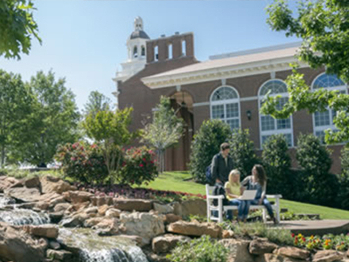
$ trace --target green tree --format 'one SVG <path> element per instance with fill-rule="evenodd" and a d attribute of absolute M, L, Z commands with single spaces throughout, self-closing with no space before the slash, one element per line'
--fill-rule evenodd
<path fill-rule="evenodd" d="M 344 209 L 349 209 L 349 148 L 343 148 L 341 151 L 341 163 L 342 171 L 340 175 L 339 176 L 339 186 L 337 198 L 337 201 L 340 207 Z"/>
<path fill-rule="evenodd" d="M 325 146 L 321 145 L 319 138 L 311 134 L 308 135 L 301 135 L 298 137 L 296 158 L 299 164 L 303 169 L 305 196 L 308 201 L 315 204 L 319 204 L 331 206 L 334 206 L 335 193 L 338 189 L 338 186 L 336 176 L 332 175 L 329 171 L 331 167 L 332 161 L 330 157 L 330 151 Z"/>
<path fill-rule="evenodd" d="M 99 111 L 105 111 L 110 109 L 111 100 L 105 96 L 101 93 L 97 91 L 92 91 L 89 96 L 88 98 L 88 102 L 84 105 L 84 114 L 87 115 L 91 113 L 92 113 L 94 117 Z"/>
<path fill-rule="evenodd" d="M 292 195 L 294 189 L 293 186 L 294 184 L 292 180 L 290 171 L 291 165 L 291 159 L 288 152 L 288 144 L 286 138 L 283 134 L 271 135 L 263 145 L 262 160 L 267 173 L 268 181 L 267 189 L 269 193 L 281 194 L 285 197 Z"/>
<path fill-rule="evenodd" d="M 113 183 L 119 172 L 121 160 L 123 156 L 122 149 L 124 146 L 128 145 L 138 136 L 138 132 L 131 132 L 127 129 L 131 123 L 131 116 L 132 108 L 124 108 L 126 109 L 113 111 L 108 110 L 100 111 L 95 115 L 91 113 L 84 119 L 83 125 L 89 138 L 94 140 L 102 145 L 101 151 L 102 150 L 107 167 L 110 180 L 110 183 Z"/>
<path fill-rule="evenodd" d="M 27 131 L 26 136 L 28 137 L 27 141 L 20 146 L 16 152 L 16 158 L 22 161 L 41 166 L 46 166 L 46 164 L 52 161 L 59 144 L 72 143 L 76 141 L 79 137 L 77 127 L 80 116 L 74 98 L 74 94 L 65 87 L 65 79 L 59 79 L 56 81 L 53 71 L 49 71 L 46 76 L 41 70 L 31 80 L 27 85 L 29 89 L 34 93 L 35 100 L 32 104 L 31 109 L 32 114 L 27 120 Z"/>
<path fill-rule="evenodd" d="M 160 102 L 157 106 L 157 110 L 153 114 L 153 118 L 151 123 L 146 124 L 142 132 L 142 142 L 144 142 L 155 148 L 158 156 L 159 170 L 160 173 L 164 172 L 165 164 L 165 150 L 177 144 L 183 133 L 183 128 L 184 124 L 182 119 L 177 117 L 175 112 L 173 108 L 171 108 L 170 99 L 163 96 L 160 98 Z"/>
<path fill-rule="evenodd" d="M 303 43 L 299 53 L 299 60 L 308 63 L 311 68 L 325 67 L 328 74 L 334 74 L 349 83 L 349 0 L 324 0 L 312 1 L 308 0 L 299 2 L 297 15 L 294 16 L 286 1 L 275 0 L 273 4 L 268 7 L 268 11 L 269 17 L 267 21 L 273 30 L 280 31 L 286 31 L 287 36 L 296 36 L 303 39 Z M 302 74 L 298 73 L 295 67 L 292 75 L 289 76 L 286 81 L 288 87 L 289 99 L 282 110 L 277 110 L 277 106 L 279 97 L 268 97 L 261 109 L 262 114 L 269 114 L 276 118 L 288 118 L 292 113 L 306 108 L 311 113 L 318 111 L 324 111 L 328 108 L 337 111 L 337 115 L 334 119 L 334 123 L 339 132 L 334 132 L 330 130 L 326 131 L 325 142 L 330 143 L 349 141 L 349 95 L 345 94 L 339 94 L 338 91 L 331 91 L 320 89 L 312 92 L 306 84 Z"/>
<path fill-rule="evenodd" d="M 243 178 L 250 174 L 252 169 L 254 165 L 258 163 L 258 160 L 255 153 L 255 149 L 253 141 L 250 140 L 249 130 L 247 129 L 243 130 L 239 129 L 234 131 L 231 138 L 229 142 L 230 144 L 230 154 L 233 160 L 235 167 L 240 171 L 242 178 Z"/>
<path fill-rule="evenodd" d="M 32 1 L 22 0 L 1 0 L 0 3 L 0 56 L 4 55 L 6 59 L 7 58 L 20 58 L 20 52 L 28 54 L 31 47 L 31 40 L 34 36 L 41 44 L 41 40 L 38 35 L 38 27 L 35 21 L 34 22 L 32 11 L 35 10 L 34 6 Z"/>
<path fill-rule="evenodd" d="M 0 161 L 0 165 L 2 168 L 6 164 L 6 160 L 10 157 L 11 152 L 16 149 L 17 146 L 23 143 L 26 136 L 27 131 L 25 128 L 27 118 L 30 116 L 30 111 L 33 98 L 21 79 L 20 75 L 16 75 L 0 70 L 0 151 L 1 156 Z"/>
<path fill-rule="evenodd" d="M 190 166 L 190 170 L 191 174 L 195 177 L 198 182 L 205 183 L 206 181 L 205 170 L 211 163 L 213 156 L 219 152 L 221 143 L 229 141 L 232 133 L 229 125 L 221 120 L 215 119 L 213 120 L 208 120 L 203 122 L 200 128 L 194 136 L 194 139 L 191 145 Z"/>

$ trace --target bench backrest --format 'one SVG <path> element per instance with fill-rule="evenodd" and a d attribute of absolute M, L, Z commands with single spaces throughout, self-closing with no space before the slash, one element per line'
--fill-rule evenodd
<path fill-rule="evenodd" d="M 212 186 L 208 185 L 210 184 L 206 184 L 206 198 L 209 204 L 212 205 L 212 203 L 213 199 L 210 199 L 209 196 L 214 196 L 214 188 L 216 187 Z"/>

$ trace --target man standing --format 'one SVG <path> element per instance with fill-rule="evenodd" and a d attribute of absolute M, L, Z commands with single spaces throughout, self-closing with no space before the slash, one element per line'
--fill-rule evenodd
<path fill-rule="evenodd" d="M 230 147 L 228 143 L 222 143 L 220 147 L 220 153 L 214 156 L 212 160 L 211 169 L 212 176 L 214 181 L 223 184 L 228 181 L 228 177 L 230 172 L 233 168 L 233 161 L 231 157 L 229 155 Z"/>

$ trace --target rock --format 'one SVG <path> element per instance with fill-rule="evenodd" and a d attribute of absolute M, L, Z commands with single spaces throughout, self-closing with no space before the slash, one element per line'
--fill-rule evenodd
<path fill-rule="evenodd" d="M 145 252 L 146 257 L 147 255 L 147 260 L 150 262 L 170 262 L 170 260 L 166 258 L 166 255 L 162 254 L 163 255 L 152 253 L 154 252 L 146 251 Z"/>
<path fill-rule="evenodd" d="M 11 188 L 4 190 L 4 193 L 13 198 L 22 202 L 32 202 L 39 201 L 40 199 L 40 191 L 36 188 L 29 188 L 23 187 L 19 187 L 17 188 Z"/>
<path fill-rule="evenodd" d="M 83 211 L 87 214 L 97 214 L 98 212 L 98 208 L 96 207 L 91 207 L 86 209 Z"/>
<path fill-rule="evenodd" d="M 172 206 L 168 205 L 164 205 L 156 203 L 154 203 L 153 206 L 154 206 L 154 210 L 158 212 L 160 214 L 165 214 L 172 213 L 174 212 L 174 208 Z"/>
<path fill-rule="evenodd" d="M 69 191 L 69 199 L 72 203 L 73 204 L 88 202 L 90 202 L 90 199 L 93 194 L 88 192 L 82 191 L 78 191 L 79 190 L 75 191 Z"/>
<path fill-rule="evenodd" d="M 61 248 L 60 242 L 59 244 L 57 241 L 51 240 L 49 242 L 49 247 L 52 249 L 57 250 Z"/>
<path fill-rule="evenodd" d="M 23 182 L 24 186 L 28 188 L 39 188 L 37 189 L 41 190 L 41 185 L 40 180 L 38 176 L 33 176 L 35 177 L 24 179 Z"/>
<path fill-rule="evenodd" d="M 18 180 L 14 178 L 5 176 L 0 176 L 0 193 L 3 193 L 5 189 L 11 188 L 10 187 L 18 182 Z"/>
<path fill-rule="evenodd" d="M 0 260 L 8 261 L 25 262 L 40 262 L 44 260 L 45 242 L 35 240 L 28 234 L 19 229 L 16 229 L 4 223 L 0 223 Z"/>
<path fill-rule="evenodd" d="M 50 201 L 49 203 L 50 207 L 53 207 L 57 205 L 58 204 L 67 203 L 65 200 L 63 196 L 58 196 L 60 197 L 57 197 L 51 200 Z"/>
<path fill-rule="evenodd" d="M 223 230 L 222 233 L 222 238 L 224 239 L 229 238 L 233 238 L 234 236 L 234 232 L 231 230 Z"/>
<path fill-rule="evenodd" d="M 76 190 L 76 187 L 72 186 L 68 183 L 58 178 L 50 176 L 45 176 L 40 178 L 42 192 L 45 193 L 50 193 L 54 192 L 60 194 L 61 194 L 64 192 L 72 190 Z"/>
<path fill-rule="evenodd" d="M 250 241 L 246 240 L 227 239 L 223 239 L 218 242 L 222 244 L 229 250 L 228 262 L 249 262 L 254 261 L 254 256 L 252 255 L 248 252 L 248 248 Z"/>
<path fill-rule="evenodd" d="M 53 259 L 61 261 L 65 261 L 70 260 L 73 256 L 74 255 L 70 252 L 65 250 L 55 250 L 49 249 L 46 251 L 46 255 L 49 259 Z"/>
<path fill-rule="evenodd" d="M 278 249 L 278 245 L 275 244 L 268 241 L 268 239 L 257 238 L 251 242 L 249 247 L 249 251 L 251 254 L 260 255 L 267 253 L 272 253 L 277 247 Z"/>
<path fill-rule="evenodd" d="M 83 212 L 84 210 L 85 209 L 89 207 L 90 203 L 89 201 L 85 201 L 87 202 L 77 203 L 73 204 L 73 209 L 79 211 Z"/>
<path fill-rule="evenodd" d="M 51 223 L 55 223 L 56 224 L 60 222 L 63 217 L 63 212 L 52 212 L 50 213 L 49 214 L 49 215 Z"/>
<path fill-rule="evenodd" d="M 320 250 L 322 251 L 318 251 L 313 257 L 313 262 L 330 262 L 342 260 L 344 258 L 343 254 L 339 253 L 338 251 L 332 250 Z"/>
<path fill-rule="evenodd" d="M 39 209 L 42 210 L 47 210 L 49 209 L 49 205 L 48 203 L 43 201 L 40 201 L 34 204 L 36 205 L 34 207 Z"/>
<path fill-rule="evenodd" d="M 141 236 L 144 244 L 149 244 L 151 239 L 157 236 L 165 233 L 165 230 L 162 216 L 157 215 L 149 213 L 144 213 L 134 212 L 129 214 L 125 213 L 121 213 L 120 218 L 120 223 L 122 223 L 119 228 L 120 231 L 125 231 L 124 233 L 128 235 L 136 235 Z"/>
<path fill-rule="evenodd" d="M 206 213 L 207 208 L 207 204 L 205 200 L 203 199 L 192 199 L 190 200 L 184 201 L 181 203 L 176 202 L 174 205 L 174 214 L 178 215 L 183 217 L 191 215 L 197 215 L 206 217 L 207 211 Z"/>
<path fill-rule="evenodd" d="M 60 203 L 56 205 L 55 204 L 54 211 L 57 212 L 63 212 L 70 208 L 71 208 L 72 205 L 68 203 Z"/>
<path fill-rule="evenodd" d="M 105 214 L 106 217 L 114 217 L 119 218 L 121 213 L 122 212 L 118 209 L 112 208 L 110 209 L 108 209 Z"/>
<path fill-rule="evenodd" d="M 255 261 L 256 262 L 305 262 L 308 260 L 302 260 L 290 257 L 283 256 L 275 254 L 274 254 L 267 253 L 262 256 L 258 257 Z"/>
<path fill-rule="evenodd" d="M 113 198 L 108 196 L 94 196 L 92 197 L 91 198 L 91 202 L 93 206 L 98 206 L 109 205 L 113 205 Z"/>
<path fill-rule="evenodd" d="M 172 223 L 176 222 L 183 219 L 181 218 L 183 217 L 173 214 L 166 214 L 165 217 L 165 223 L 169 224 Z"/>
<path fill-rule="evenodd" d="M 109 206 L 105 204 L 106 205 L 99 206 L 98 210 L 98 214 L 102 216 L 104 216 L 106 212 L 109 208 Z"/>
<path fill-rule="evenodd" d="M 101 222 L 104 218 L 105 217 L 94 217 L 96 218 L 91 218 L 84 221 L 84 227 L 92 227 L 96 225 Z"/>
<path fill-rule="evenodd" d="M 120 199 L 114 198 L 113 203 L 114 203 L 114 207 L 120 210 L 125 211 L 131 211 L 129 212 L 135 211 L 142 212 L 146 212 L 150 211 L 153 207 L 153 205 L 152 201 L 140 199 Z"/>
<path fill-rule="evenodd" d="M 280 255 L 294 258 L 299 259 L 305 260 L 310 256 L 310 252 L 306 250 L 294 247 L 282 247 L 277 250 L 277 254 Z"/>
<path fill-rule="evenodd" d="M 56 239 L 58 236 L 58 227 L 53 225 L 27 225 L 29 226 L 24 226 L 23 229 L 28 233 L 34 236 L 41 237 Z"/>
<path fill-rule="evenodd" d="M 217 238 L 221 236 L 222 231 L 221 227 L 220 227 L 214 223 L 197 223 L 193 222 L 177 221 L 177 222 L 169 224 L 167 227 L 167 231 L 169 232 L 190 236 L 197 236 L 208 235 L 212 237 L 213 238 Z"/>
<path fill-rule="evenodd" d="M 168 234 L 167 234 L 153 238 L 152 243 L 152 250 L 156 253 L 168 253 L 174 248 L 175 248 L 178 242 L 185 242 L 190 241 L 190 238 L 188 237 L 176 235 Z"/>
<path fill-rule="evenodd" d="M 88 215 L 89 214 L 82 213 L 78 213 L 80 214 L 76 214 L 71 217 L 66 218 L 61 221 L 60 224 L 64 227 L 73 227 L 82 226 L 85 220 L 89 218 Z"/>

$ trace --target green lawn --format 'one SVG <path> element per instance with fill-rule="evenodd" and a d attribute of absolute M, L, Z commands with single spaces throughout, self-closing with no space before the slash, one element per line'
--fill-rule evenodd
<path fill-rule="evenodd" d="M 201 184 L 196 183 L 189 180 L 192 176 L 187 172 L 167 172 L 161 175 L 156 179 L 148 185 L 143 185 L 140 187 L 153 188 L 151 189 L 178 191 L 190 193 L 199 194 L 205 195 L 205 186 Z M 290 211 L 295 213 L 320 214 L 322 219 L 349 219 L 349 211 L 326 207 L 286 200 L 281 200 L 281 207 L 286 208 Z"/>

